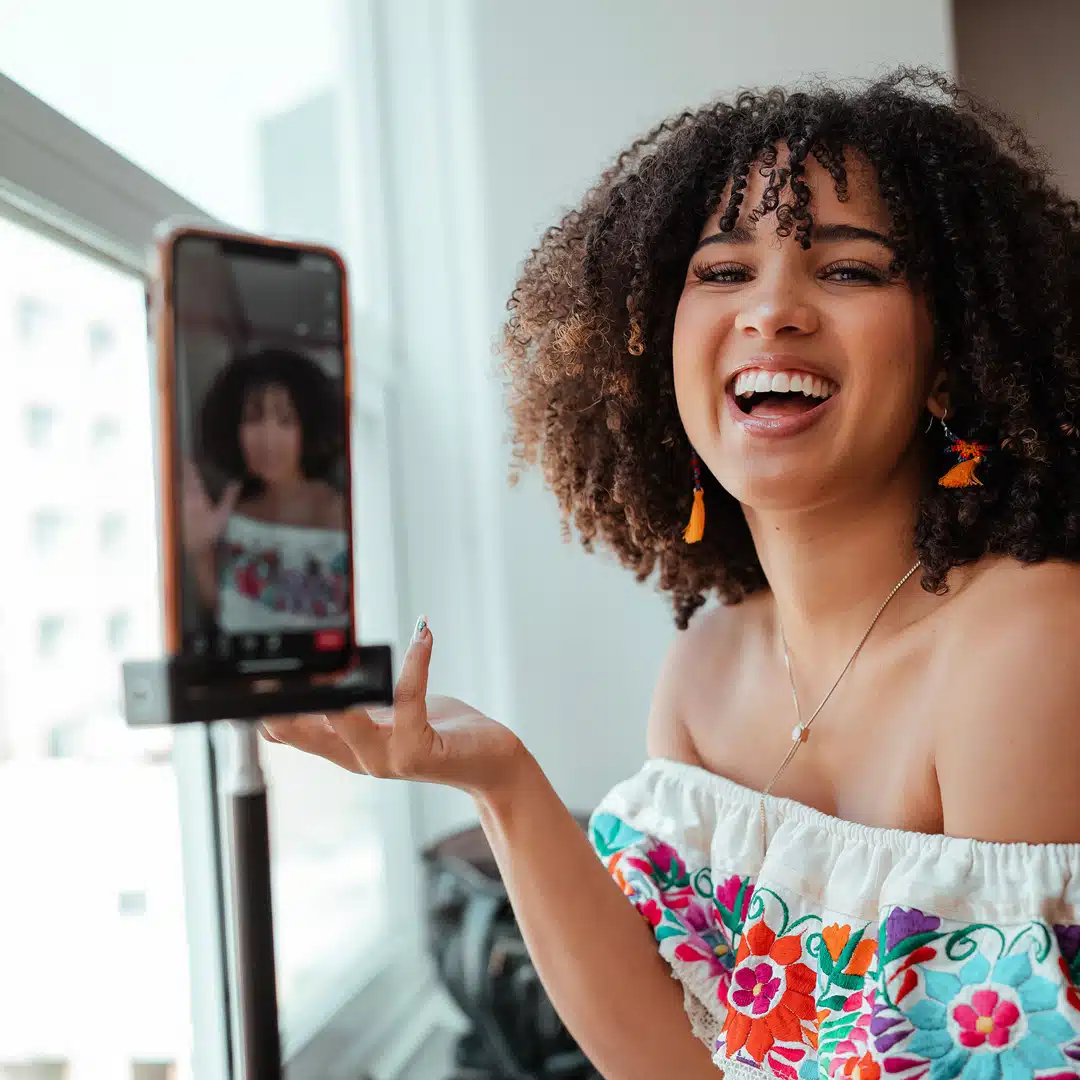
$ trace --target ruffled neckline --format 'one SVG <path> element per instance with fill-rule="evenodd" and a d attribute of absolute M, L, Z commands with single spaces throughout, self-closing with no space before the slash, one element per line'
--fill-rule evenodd
<path fill-rule="evenodd" d="M 764 796 L 766 809 L 779 819 L 792 821 L 855 842 L 923 854 L 936 850 L 942 855 L 983 853 L 1052 856 L 1080 867 L 1080 842 L 1058 843 L 996 842 L 866 825 L 825 813 L 794 799 L 768 794 Z M 746 806 L 756 813 L 762 793 L 700 766 L 666 757 L 649 757 L 641 769 L 643 774 L 654 773 L 683 781 L 687 784 L 706 791 L 730 805 Z"/>

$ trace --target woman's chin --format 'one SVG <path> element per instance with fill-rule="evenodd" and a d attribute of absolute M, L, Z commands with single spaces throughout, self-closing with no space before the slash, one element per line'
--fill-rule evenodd
<path fill-rule="evenodd" d="M 739 455 L 739 461 L 730 460 L 714 474 L 720 485 L 748 511 L 791 512 L 808 509 L 821 505 L 835 485 L 828 475 L 830 471 L 823 463 L 819 469 L 803 459 L 796 468 L 779 468 L 776 461 L 749 461 L 746 455 Z"/>

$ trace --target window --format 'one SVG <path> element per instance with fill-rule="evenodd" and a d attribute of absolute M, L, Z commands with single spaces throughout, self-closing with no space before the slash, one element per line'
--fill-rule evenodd
<path fill-rule="evenodd" d="M 107 512 L 101 518 L 99 524 L 99 543 L 102 554 L 108 557 L 113 557 L 119 554 L 123 549 L 127 532 L 127 520 L 122 512 Z"/>
<path fill-rule="evenodd" d="M 116 336 L 113 330 L 106 324 L 94 321 L 90 324 L 88 330 L 88 342 L 91 360 L 96 363 L 106 363 L 114 357 L 116 349 Z"/>
<path fill-rule="evenodd" d="M 31 543 L 35 551 L 39 554 L 53 553 L 59 546 L 66 522 L 66 516 L 60 511 L 55 509 L 37 510 L 33 515 L 31 523 L 32 536 Z"/>
<path fill-rule="evenodd" d="M 5 611 L 19 615 L 0 622 L 0 741 L 8 750 L 0 765 L 0 820 L 19 823 L 18 828 L 0 830 L 0 985 L 0 1076 L 94 1076 L 106 1080 L 127 1080 L 136 1064 L 188 1069 L 192 1053 L 178 793 L 169 732 L 154 732 L 149 740 L 125 727 L 118 707 L 119 663 L 127 652 L 154 653 L 159 649 L 150 408 L 142 282 L 0 217 L 0 305 L 12 303 L 15 282 L 38 300 L 18 303 L 20 333 L 0 357 L 1 392 L 25 422 L 29 445 L 0 476 L 5 525 L 50 563 L 12 576 L 5 586 Z M 55 425 L 54 406 L 28 394 L 38 390 L 18 378 L 45 318 L 60 341 L 85 341 L 85 327 L 108 315 L 112 346 L 142 349 L 143 367 L 125 374 L 118 391 L 130 403 L 136 466 L 122 485 L 101 481 L 99 463 L 76 440 L 45 456 L 32 449 Z M 92 360 L 86 347 L 51 388 L 74 425 L 92 427 L 85 402 Z M 102 589 L 95 568 L 95 540 L 116 548 L 131 522 L 141 525 L 129 542 L 122 575 Z M 45 491 L 52 505 L 35 505 Z"/>
<path fill-rule="evenodd" d="M 132 621 L 129 613 L 123 611 L 110 614 L 106 621 L 106 639 L 111 650 L 115 653 L 124 653 L 129 646 L 131 638 L 131 627 Z"/>
<path fill-rule="evenodd" d="M 24 410 L 24 427 L 26 442 L 37 451 L 48 446 L 53 436 L 56 424 L 56 415 L 54 409 L 46 405 L 38 404 L 28 404 Z"/>
<path fill-rule="evenodd" d="M 366 455 L 356 463 L 364 489 L 365 514 L 357 561 L 365 581 L 364 629 L 368 640 L 401 641 L 394 598 L 384 393 L 390 370 L 386 312 L 374 312 L 371 221 L 377 221 L 376 132 L 367 5 L 313 0 L 299 14 L 291 0 L 190 0 L 180 21 L 160 8 L 115 0 L 65 8 L 63 35 L 46 7 L 0 0 L 0 25 L 18 25 L 18 35 L 0 35 L 0 137 L 11 150 L 0 162 L 0 216 L 11 197 L 21 226 L 0 224 L 0 303 L 15 311 L 38 360 L 63 347 L 65 379 L 40 362 L 15 379 L 18 360 L 0 355 L 1 392 L 16 380 L 26 408 L 47 407 L 55 417 L 26 422 L 28 449 L 17 463 L 26 475 L 33 425 L 42 443 L 65 442 L 49 477 L 80 557 L 60 560 L 46 597 L 33 596 L 35 581 L 20 582 L 34 626 L 65 615 L 52 661 L 39 656 L 34 632 L 0 660 L 0 742 L 25 771 L 45 761 L 81 778 L 54 792 L 51 812 L 26 784 L 17 806 L 5 804 L 0 774 L 0 813 L 41 815 L 45 832 L 83 801 L 94 810 L 55 850 L 78 852 L 66 872 L 114 935 L 108 956 L 99 927 L 74 924 L 55 952 L 65 958 L 59 990 L 29 947 L 16 969 L 57 1001 L 51 1017 L 6 1016 L 0 1026 L 0 1067 L 59 1062 L 73 1080 L 81 1067 L 71 1055 L 106 1055 L 117 1069 L 99 1080 L 225 1080 L 228 1040 L 212 790 L 216 748 L 195 725 L 153 734 L 126 730 L 111 699 L 123 655 L 155 655 L 160 649 L 150 405 L 141 270 L 153 231 L 165 217 L 216 218 L 235 227 L 324 241 L 344 251 L 352 272 L 354 353 L 364 363 Z M 420 963 L 423 927 L 415 918 L 393 926 L 389 898 L 410 908 L 418 897 L 407 793 L 397 786 L 371 783 L 294 752 L 268 747 L 281 1022 L 286 1059 L 317 1044 L 338 1006 L 364 996 L 364 1016 L 386 1031 L 427 972 Z M 53 873 L 23 861 L 16 879 L 39 880 L 64 928 L 82 917 L 62 907 L 72 891 Z M 108 1034 L 113 1043 L 49 1056 L 81 1000 L 80 1030 Z M 0 956 L 6 956 L 4 925 L 36 925 L 22 908 L 12 915 L 0 889 Z M 28 251 L 39 266 L 65 262 L 64 274 L 22 273 Z M 95 970 L 116 980 L 90 989 Z M 33 693 L 48 670 L 48 694 Z M 0 963 L 0 1001 L 9 977 Z M 33 1062 L 17 1054 L 33 1043 Z"/>
<path fill-rule="evenodd" d="M 32 296 L 20 296 L 16 301 L 16 314 L 15 323 L 17 336 L 24 343 L 33 343 L 41 340 L 48 330 L 52 317 L 49 307 L 41 298 Z"/>
<path fill-rule="evenodd" d="M 120 440 L 121 432 L 121 424 L 117 418 L 109 416 L 96 417 L 91 426 L 90 438 L 92 447 L 95 451 L 107 453 L 116 448 Z"/>
<path fill-rule="evenodd" d="M 66 618 L 60 614 L 43 615 L 38 621 L 38 655 L 44 659 L 53 659 L 60 654 L 68 626 Z"/>

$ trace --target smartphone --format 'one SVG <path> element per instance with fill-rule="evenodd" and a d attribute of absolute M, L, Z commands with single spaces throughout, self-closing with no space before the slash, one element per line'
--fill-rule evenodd
<path fill-rule="evenodd" d="M 166 651 L 208 682 L 258 676 L 304 676 L 346 670 L 356 638 L 351 491 L 349 329 L 346 271 L 342 258 L 330 248 L 194 227 L 168 229 L 157 242 L 150 320 L 155 326 L 159 399 L 159 494 Z"/>

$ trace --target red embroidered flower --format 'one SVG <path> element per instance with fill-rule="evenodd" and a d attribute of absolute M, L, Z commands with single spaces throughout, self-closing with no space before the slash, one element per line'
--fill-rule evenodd
<path fill-rule="evenodd" d="M 1012 1001 L 1002 1000 L 997 992 L 991 989 L 977 990 L 972 996 L 970 1005 L 962 1004 L 954 1007 L 953 1016 L 960 1028 L 959 1039 L 964 1048 L 974 1049 L 987 1044 L 996 1049 L 1008 1045 L 1012 1028 L 1020 1018 L 1020 1011 Z"/>
<path fill-rule="evenodd" d="M 791 1048 L 779 1048 L 778 1043 L 814 1045 L 816 1013 L 812 995 L 815 985 L 815 973 L 801 961 L 802 942 L 799 936 L 778 937 L 764 922 L 758 922 L 747 931 L 740 942 L 729 1009 L 724 1025 L 725 1051 L 729 1058 L 744 1050 L 759 1065 L 770 1055 L 769 1065 L 777 1075 L 795 1077 L 790 1063 L 776 1059 L 776 1053 L 793 1060 Z M 800 1058 L 805 1050 L 799 1049 L 794 1053 Z"/>
<path fill-rule="evenodd" d="M 1072 979 L 1067 962 L 1062 955 L 1057 959 L 1063 976 L 1066 991 L 1066 998 L 1070 1005 L 1080 1013 L 1080 990 L 1073 984 Z"/>

